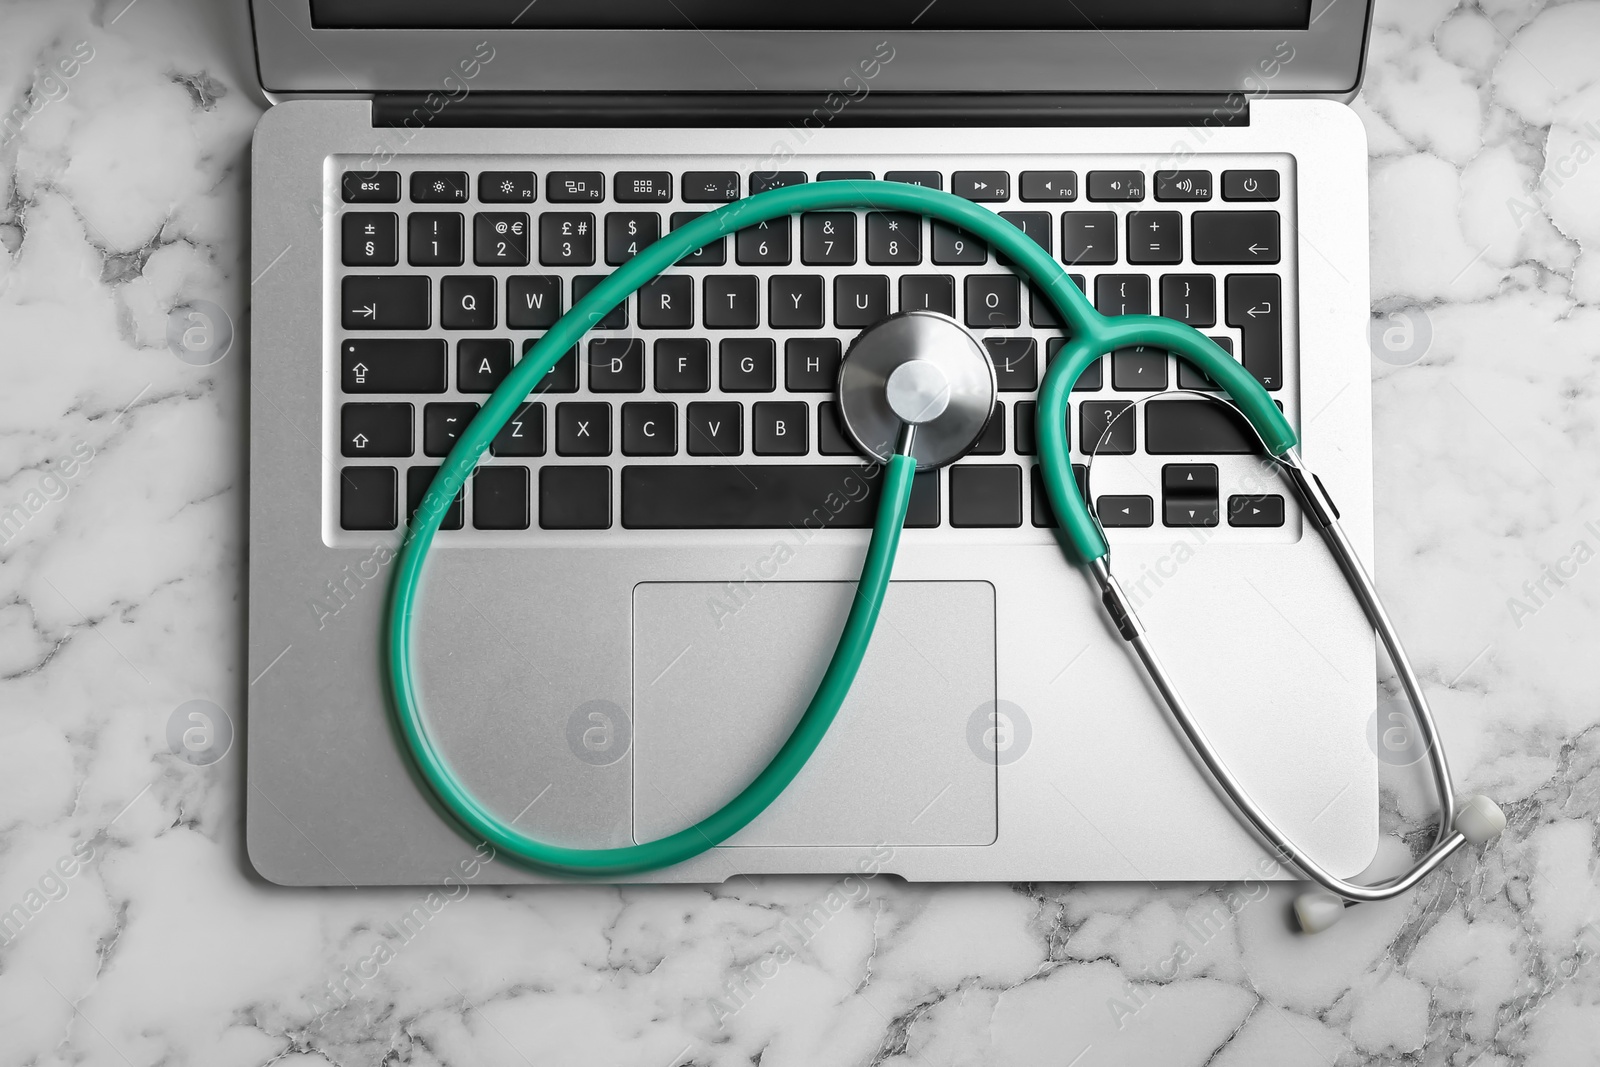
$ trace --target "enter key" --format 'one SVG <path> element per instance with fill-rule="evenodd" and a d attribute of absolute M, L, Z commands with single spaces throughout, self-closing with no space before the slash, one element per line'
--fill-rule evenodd
<path fill-rule="evenodd" d="M 1281 282 L 1277 275 L 1229 275 L 1226 280 L 1226 323 L 1241 330 L 1242 342 L 1241 360 L 1245 368 L 1269 391 L 1281 390 L 1283 379 L 1283 340 Z"/>

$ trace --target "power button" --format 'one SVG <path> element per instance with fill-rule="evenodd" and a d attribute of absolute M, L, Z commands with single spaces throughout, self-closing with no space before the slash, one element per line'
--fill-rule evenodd
<path fill-rule="evenodd" d="M 1233 170 L 1223 172 L 1222 194 L 1224 201 L 1276 201 L 1279 197 L 1279 174 L 1274 170 Z"/>

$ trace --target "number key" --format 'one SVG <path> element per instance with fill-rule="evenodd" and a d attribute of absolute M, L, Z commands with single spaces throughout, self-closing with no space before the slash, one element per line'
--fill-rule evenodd
<path fill-rule="evenodd" d="M 540 232 L 539 247 L 540 263 L 547 266 L 589 266 L 595 263 L 594 228 L 595 224 L 594 214 L 585 212 L 547 213 L 540 215 L 539 228 Z"/>
<path fill-rule="evenodd" d="M 398 217 L 392 212 L 346 212 L 342 218 L 342 261 L 345 266 L 393 266 L 398 264 Z"/>
<path fill-rule="evenodd" d="M 606 263 L 616 267 L 628 261 L 660 237 L 660 215 L 654 212 L 615 212 L 606 214 Z"/>
<path fill-rule="evenodd" d="M 931 225 L 933 242 L 932 261 L 938 265 L 981 265 L 986 263 L 988 256 L 986 244 L 974 234 L 935 220 Z"/>
<path fill-rule="evenodd" d="M 479 266 L 526 266 L 529 262 L 529 217 L 523 213 L 479 213 L 475 214 L 474 263 Z"/>
<path fill-rule="evenodd" d="M 790 219 L 785 217 L 765 221 L 738 231 L 735 238 L 735 253 L 737 262 L 741 265 L 788 265 L 791 261 L 790 239 L 791 235 Z"/>
<path fill-rule="evenodd" d="M 921 263 L 921 219 L 914 214 L 895 212 L 872 212 L 867 215 L 867 263 L 875 265 L 914 265 Z"/>
<path fill-rule="evenodd" d="M 802 262 L 808 265 L 853 265 L 856 261 L 856 215 L 846 212 L 827 212 L 823 213 L 808 213 L 802 216 Z"/>
<path fill-rule="evenodd" d="M 408 263 L 413 266 L 461 266 L 464 261 L 464 218 L 460 212 L 412 213 L 408 218 Z"/>

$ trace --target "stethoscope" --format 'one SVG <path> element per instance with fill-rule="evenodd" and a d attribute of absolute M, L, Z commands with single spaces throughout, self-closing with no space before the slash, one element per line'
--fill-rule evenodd
<path fill-rule="evenodd" d="M 1092 573 L 1113 626 L 1136 653 L 1188 743 L 1248 828 L 1280 857 L 1322 888 L 1298 895 L 1293 906 L 1302 930 L 1317 933 L 1335 923 L 1349 904 L 1389 899 L 1410 889 L 1465 843 L 1484 844 L 1504 829 L 1505 816 L 1490 799 L 1476 795 L 1457 803 L 1446 758 L 1424 693 L 1375 588 L 1341 527 L 1333 500 L 1299 455 L 1296 433 L 1260 383 L 1239 363 L 1191 326 L 1158 316 L 1101 316 L 1054 259 L 1016 227 L 983 207 L 942 191 L 886 181 L 810 183 L 766 192 L 710 212 L 657 240 L 601 282 L 551 327 L 494 392 L 458 439 L 417 508 L 400 551 L 388 613 L 387 654 L 397 724 L 418 770 L 444 807 L 467 829 L 519 861 L 546 873 L 614 877 L 680 863 L 726 840 L 760 814 L 798 774 L 825 734 L 850 690 L 884 601 L 916 471 L 952 463 L 975 444 L 994 410 L 994 366 L 979 343 L 954 320 L 931 312 L 901 313 L 863 332 L 846 352 L 837 385 L 841 417 L 856 446 L 883 466 L 880 501 L 857 588 L 833 656 L 803 715 L 776 754 L 740 793 L 714 814 L 665 838 L 624 847 L 585 849 L 540 842 L 487 808 L 451 770 L 424 718 L 412 668 L 411 633 L 424 561 L 441 520 L 490 442 L 561 356 L 607 313 L 681 258 L 734 231 L 798 212 L 827 209 L 898 210 L 931 217 L 973 233 L 1005 257 L 1051 302 L 1067 325 L 1068 341 L 1051 363 L 1039 391 L 1036 423 L 1041 473 L 1062 536 Z M 1388 655 L 1418 722 L 1441 817 L 1431 847 L 1406 873 L 1367 885 L 1338 878 L 1299 848 L 1252 799 L 1200 727 L 1109 566 L 1109 549 L 1102 527 L 1075 486 L 1066 433 L 1067 396 L 1079 375 L 1106 352 L 1142 345 L 1179 354 L 1216 383 L 1247 422 L 1329 547 Z"/>

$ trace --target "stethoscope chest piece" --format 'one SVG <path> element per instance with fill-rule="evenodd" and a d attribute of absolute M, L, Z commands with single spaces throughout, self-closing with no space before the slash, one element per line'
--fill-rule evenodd
<path fill-rule="evenodd" d="M 906 424 L 917 426 L 910 452 L 919 470 L 941 467 L 963 456 L 978 441 L 993 412 L 997 389 L 994 366 L 980 343 L 955 320 L 937 313 L 916 311 L 895 315 L 863 331 L 851 344 L 843 360 L 837 389 L 841 420 L 852 442 L 865 454 L 884 462 L 893 454 Z"/>

